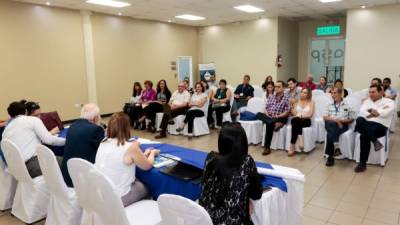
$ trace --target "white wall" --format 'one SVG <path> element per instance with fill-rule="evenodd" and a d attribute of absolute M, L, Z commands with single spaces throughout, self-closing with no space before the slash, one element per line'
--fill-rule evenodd
<path fill-rule="evenodd" d="M 346 46 L 345 69 L 345 85 L 354 89 L 362 89 L 368 87 L 371 78 L 376 77 L 390 77 L 394 85 L 398 88 L 399 86 L 400 62 L 399 58 L 400 52 L 400 4 L 394 5 L 347 11 L 347 37 Z"/>
<path fill-rule="evenodd" d="M 277 69 L 277 80 L 281 80 L 286 81 L 290 78 L 293 77 L 297 79 L 298 75 L 298 48 L 299 28 L 297 22 L 288 20 L 283 18 L 278 18 L 278 54 L 281 54 L 283 58 L 283 66 Z"/>
<path fill-rule="evenodd" d="M 236 84 L 241 83 L 244 74 L 251 74 L 251 84 L 261 85 L 267 75 L 272 75 L 275 80 L 277 75 L 275 63 L 277 52 L 277 32 L 278 28 L 277 23 L 277 18 L 270 18 L 238 23 L 199 28 L 198 41 L 199 39 L 199 63 L 207 63 L 214 62 L 216 66 L 216 71 L 217 79 L 225 78 L 229 84 Z"/>

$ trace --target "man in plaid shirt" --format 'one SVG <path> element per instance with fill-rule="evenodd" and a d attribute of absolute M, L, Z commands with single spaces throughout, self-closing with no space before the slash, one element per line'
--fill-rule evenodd
<path fill-rule="evenodd" d="M 264 113 L 258 113 L 257 118 L 266 124 L 265 148 L 262 154 L 267 155 L 271 153 L 270 146 L 274 130 L 276 132 L 286 124 L 287 122 L 290 110 L 289 103 L 289 96 L 284 94 L 284 89 L 285 83 L 282 81 L 277 81 L 275 84 L 275 94 L 270 96 L 267 100 L 266 104 L 266 108 Z"/>

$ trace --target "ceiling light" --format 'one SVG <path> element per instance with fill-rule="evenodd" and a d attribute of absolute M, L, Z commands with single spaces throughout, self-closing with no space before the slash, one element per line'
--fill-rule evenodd
<path fill-rule="evenodd" d="M 338 2 L 343 1 L 341 0 L 320 0 L 321 3 L 325 3 Z"/>
<path fill-rule="evenodd" d="M 129 3 L 123 2 L 111 0 L 87 0 L 86 3 L 95 4 L 106 6 L 120 8 L 132 5 Z"/>
<path fill-rule="evenodd" d="M 173 21 L 170 19 L 166 22 L 171 23 Z"/>
<path fill-rule="evenodd" d="M 47 1 L 46 4 L 48 6 L 52 5 L 51 4 L 51 3 Z"/>
<path fill-rule="evenodd" d="M 249 13 L 253 13 L 264 12 L 264 10 L 260 8 L 250 5 L 241 5 L 233 7 L 238 10 L 243 11 Z"/>
<path fill-rule="evenodd" d="M 195 21 L 199 20 L 203 20 L 205 19 L 204 17 L 187 14 L 183 14 L 185 15 L 179 15 L 174 17 L 177 18 L 182 19 Z"/>
<path fill-rule="evenodd" d="M 119 11 L 118 16 L 122 16 L 122 13 L 120 12 Z"/>
<path fill-rule="evenodd" d="M 359 6 L 363 9 L 365 9 L 367 7 L 364 5 Z"/>

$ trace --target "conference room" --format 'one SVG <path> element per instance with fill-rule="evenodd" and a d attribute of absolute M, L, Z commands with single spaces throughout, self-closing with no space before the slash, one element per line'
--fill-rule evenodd
<path fill-rule="evenodd" d="M 0 5 L 0 73 L 1 85 L 0 110 L 0 225 L 36 224 L 41 225 L 237 225 L 400 225 L 400 142 L 398 118 L 399 114 L 400 66 L 397 55 L 400 50 L 400 0 L 1 0 Z"/>

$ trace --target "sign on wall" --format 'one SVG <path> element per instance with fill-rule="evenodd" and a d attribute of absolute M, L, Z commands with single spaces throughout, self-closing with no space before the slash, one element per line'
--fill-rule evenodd
<path fill-rule="evenodd" d="M 316 32 L 316 36 L 331 36 L 340 35 L 341 33 L 341 26 L 339 25 L 335 25 L 331 26 L 323 26 L 317 27 Z"/>

